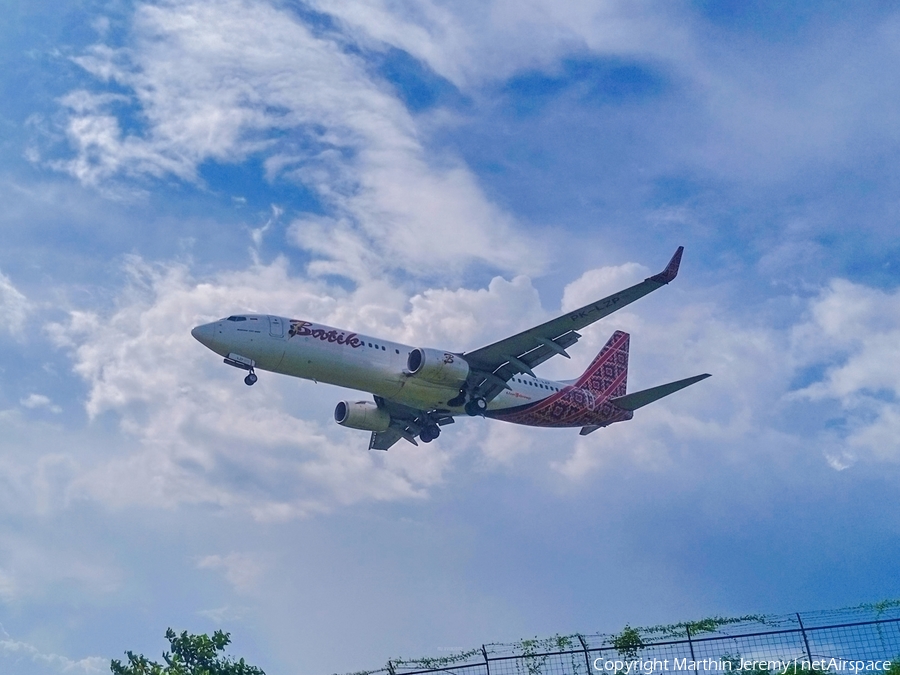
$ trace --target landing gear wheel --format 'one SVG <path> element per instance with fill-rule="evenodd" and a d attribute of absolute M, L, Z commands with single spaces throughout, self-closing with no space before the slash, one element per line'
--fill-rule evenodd
<path fill-rule="evenodd" d="M 477 416 L 483 414 L 486 409 L 487 405 L 486 401 L 482 398 L 478 397 L 471 400 L 465 405 L 465 411 L 470 416 Z"/>
<path fill-rule="evenodd" d="M 245 385 L 251 386 L 258 381 L 258 377 L 255 373 L 251 372 L 244 379 Z"/>
<path fill-rule="evenodd" d="M 438 425 L 433 424 L 425 427 L 420 433 L 420 440 L 424 443 L 429 443 L 433 440 L 437 439 L 440 434 L 440 429 Z"/>

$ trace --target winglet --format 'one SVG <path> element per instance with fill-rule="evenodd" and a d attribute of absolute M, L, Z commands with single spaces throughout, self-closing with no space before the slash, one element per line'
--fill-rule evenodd
<path fill-rule="evenodd" d="M 676 278 L 681 261 L 684 247 L 680 245 L 664 270 L 660 273 L 649 277 L 649 280 L 651 280 L 661 284 L 667 284 Z"/>

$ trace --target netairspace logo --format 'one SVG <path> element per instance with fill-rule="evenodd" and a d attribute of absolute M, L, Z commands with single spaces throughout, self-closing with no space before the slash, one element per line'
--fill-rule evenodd
<path fill-rule="evenodd" d="M 724 659 L 642 659 L 626 660 L 597 658 L 593 662 L 594 671 L 631 675 L 654 673 L 672 671 L 718 671 L 731 672 L 752 671 L 757 672 L 766 671 L 773 674 L 784 675 L 794 675 L 812 670 L 835 672 L 857 673 L 868 672 L 885 672 L 891 668 L 891 660 L 847 660 L 838 658 L 778 660 Z"/>

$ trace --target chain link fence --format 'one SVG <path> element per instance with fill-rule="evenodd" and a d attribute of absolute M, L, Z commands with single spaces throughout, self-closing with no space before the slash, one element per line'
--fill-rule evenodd
<path fill-rule="evenodd" d="M 382 669 L 357 673 L 352 675 L 422 675 L 428 673 L 455 675 L 646 675 L 671 671 L 736 671 L 785 675 L 816 671 L 865 675 L 883 675 L 888 668 L 892 674 L 900 672 L 900 601 L 885 602 L 845 609 L 786 615 L 752 615 L 730 618 L 719 617 L 662 626 L 632 628 L 628 626 L 619 634 L 559 635 L 550 638 L 525 640 L 510 644 L 489 644 L 470 650 L 434 658 L 393 659 Z"/>

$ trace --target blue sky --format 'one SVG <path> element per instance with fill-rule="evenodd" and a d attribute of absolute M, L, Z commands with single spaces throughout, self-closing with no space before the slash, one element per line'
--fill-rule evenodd
<path fill-rule="evenodd" d="M 272 674 L 342 672 L 380 666 L 393 656 L 439 655 L 488 642 L 722 615 L 823 609 L 897 597 L 900 457 L 899 83 L 900 14 L 890 4 L 699 2 L 283 2 L 262 0 L 15 2 L 0 20 L 0 306 L 0 670 L 28 675 L 101 672 L 127 648 L 158 656 L 166 628 L 231 631 L 235 651 Z M 188 335 L 193 325 L 241 310 L 291 315 L 424 346 L 474 349 L 661 270 L 678 244 L 687 247 L 682 272 L 674 284 L 586 330 L 570 361 L 542 365 L 541 376 L 574 378 L 616 328 L 632 332 L 630 389 L 709 371 L 715 377 L 636 414 L 635 420 L 588 436 L 463 419 L 428 447 L 396 446 L 385 454 L 366 452 L 366 435 L 335 426 L 330 411 L 349 392 L 264 373 L 252 390 Z"/>

